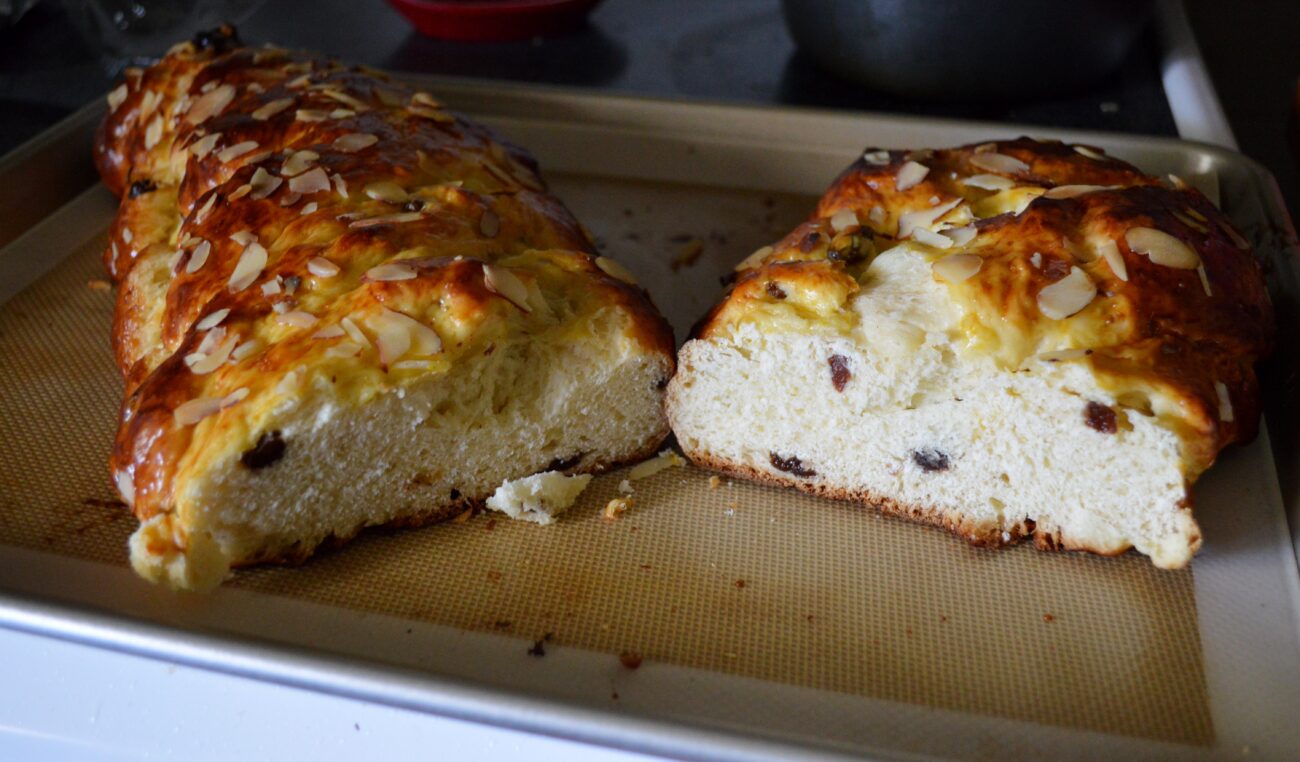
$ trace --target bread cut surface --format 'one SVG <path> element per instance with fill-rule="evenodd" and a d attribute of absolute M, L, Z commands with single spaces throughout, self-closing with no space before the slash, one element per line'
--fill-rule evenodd
<path fill-rule="evenodd" d="M 739 265 L 733 286 L 682 348 L 667 403 L 674 431 L 687 456 L 706 467 L 831 497 L 860 501 L 950 529 L 982 545 L 1005 545 L 1031 537 L 1037 546 L 1116 554 L 1135 547 L 1160 567 L 1181 567 L 1202 542 L 1192 511 L 1191 486 L 1225 445 L 1253 438 L 1260 409 L 1253 363 L 1269 349 L 1273 322 L 1261 270 L 1240 235 L 1206 197 L 1176 180 L 1161 181 L 1089 147 L 1022 139 L 931 151 L 868 151 L 836 180 L 808 221 Z"/>
<path fill-rule="evenodd" d="M 531 156 L 442 107 L 432 96 L 379 74 L 298 53 L 242 47 L 228 28 L 177 46 L 153 68 L 132 71 L 113 93 L 94 147 L 100 174 L 122 202 L 105 255 L 106 268 L 120 286 L 112 339 L 128 392 L 111 466 L 118 489 L 142 523 L 131 543 L 132 565 L 145 577 L 185 589 L 210 589 L 239 564 L 303 560 L 323 543 L 345 540 L 367 526 L 432 522 L 482 502 L 503 482 L 547 470 L 588 474 L 652 454 L 667 434 L 661 395 L 674 368 L 671 330 L 624 268 L 597 254 L 582 227 L 544 185 Z"/>

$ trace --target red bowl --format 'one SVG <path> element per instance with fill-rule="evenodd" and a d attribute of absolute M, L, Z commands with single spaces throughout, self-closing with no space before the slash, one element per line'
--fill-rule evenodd
<path fill-rule="evenodd" d="M 441 39 L 471 41 L 500 41 L 524 39 L 561 33 L 580 25 L 586 16 L 601 0 L 388 0 L 421 34 Z"/>

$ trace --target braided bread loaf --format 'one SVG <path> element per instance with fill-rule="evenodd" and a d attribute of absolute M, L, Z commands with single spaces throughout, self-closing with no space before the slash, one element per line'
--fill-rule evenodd
<path fill-rule="evenodd" d="M 94 148 L 103 182 L 122 198 L 104 262 L 120 287 L 112 337 L 128 391 L 111 468 L 121 494 L 143 524 L 130 541 L 133 566 L 142 576 L 186 589 L 212 588 L 237 564 L 302 560 L 323 542 L 347 539 L 368 525 L 423 523 L 452 515 L 486 498 L 500 482 L 548 469 L 590 473 L 652 454 L 668 433 L 660 398 L 674 368 L 671 330 L 624 268 L 596 253 L 585 232 L 540 180 L 532 157 L 446 110 L 429 95 L 372 72 L 277 49 L 244 49 L 228 27 L 177 46 L 156 66 L 129 74 L 113 93 Z"/>
<path fill-rule="evenodd" d="M 1001 545 L 1032 537 L 1037 546 L 1116 554 L 1134 546 L 1160 567 L 1184 566 L 1201 543 L 1189 488 L 1225 445 L 1253 438 L 1260 409 L 1253 363 L 1269 349 L 1273 320 L 1261 270 L 1239 233 L 1203 195 L 1176 180 L 1168 185 L 1090 147 L 1022 139 L 935 151 L 868 151 L 836 180 L 808 221 L 739 265 L 734 285 L 683 347 L 666 402 L 675 433 L 686 454 L 698 464 L 751 479 L 878 505 L 883 510 L 946 527 L 979 544 Z"/>

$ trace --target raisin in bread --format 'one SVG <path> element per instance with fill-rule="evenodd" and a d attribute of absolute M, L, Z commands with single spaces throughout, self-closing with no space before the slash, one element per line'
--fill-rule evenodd
<path fill-rule="evenodd" d="M 734 284 L 681 349 L 666 403 L 675 434 L 688 457 L 704 467 L 826 496 L 868 502 L 889 512 L 945 527 L 981 545 L 1003 545 L 1031 537 L 1037 546 L 1117 554 L 1133 546 L 1162 568 L 1184 566 L 1201 543 L 1189 488 L 1225 445 L 1254 437 L 1260 407 L 1253 362 L 1269 349 L 1272 319 L 1263 276 L 1247 244 L 1210 200 L 1178 181 L 1164 183 L 1090 147 L 1022 139 L 934 151 L 868 151 L 836 180 L 808 221 L 739 265 Z"/>
<path fill-rule="evenodd" d="M 111 467 L 120 493 L 143 524 L 131 540 L 131 562 L 142 576 L 186 589 L 210 589 L 235 565 L 303 559 L 322 543 L 348 539 L 366 526 L 422 523 L 455 514 L 487 498 L 502 482 L 549 469 L 587 474 L 653 454 L 668 432 L 661 396 L 674 367 L 671 330 L 624 268 L 596 253 L 582 228 L 540 181 L 533 159 L 480 126 L 447 112 L 432 96 L 377 74 L 284 50 L 243 48 L 228 28 L 179 45 L 151 69 L 131 71 L 113 93 L 94 148 L 102 178 L 122 200 L 104 259 L 120 288 L 112 337 L 127 391 Z"/>

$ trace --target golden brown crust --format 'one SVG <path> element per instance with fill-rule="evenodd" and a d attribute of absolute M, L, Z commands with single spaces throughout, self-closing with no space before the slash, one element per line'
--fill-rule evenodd
<path fill-rule="evenodd" d="M 1069 347 L 1091 350 L 1085 360 L 1102 383 L 1145 414 L 1153 397 L 1170 401 L 1167 422 L 1183 439 L 1185 472 L 1193 481 L 1228 443 L 1248 441 L 1256 435 L 1261 402 L 1253 363 L 1270 351 L 1273 333 L 1272 311 L 1259 263 L 1223 213 L 1200 193 L 1177 180 L 1167 184 L 1092 148 L 1023 138 L 935 151 L 868 151 L 836 179 L 808 220 L 741 269 L 727 293 L 693 331 L 693 338 L 709 339 L 740 323 L 773 320 L 773 305 L 796 306 L 802 319 L 850 329 L 857 317 L 847 307 L 861 275 L 875 254 L 909 236 L 899 227 L 906 214 L 953 208 L 936 218 L 974 231 L 970 240 L 941 250 L 980 257 L 979 272 L 964 282 L 951 284 L 949 291 L 965 312 L 971 350 L 992 356 L 1003 368 L 1014 369 L 1033 355 Z M 1077 267 L 1096 288 L 1096 296 L 1076 313 L 1057 319 L 1045 315 L 1038 298 L 1045 288 L 1066 278 Z M 1179 268 L 1160 263 L 1129 245 L 1126 235 L 1138 227 L 1162 231 L 1188 246 L 1198 267 Z M 906 163 L 922 165 L 925 177 L 899 190 Z M 1123 272 L 1099 250 L 1112 241 Z M 980 188 L 990 176 L 1005 189 Z M 1091 186 L 1074 192 L 1059 186 Z"/>
<path fill-rule="evenodd" d="M 96 135 L 95 159 L 104 183 L 123 199 L 105 254 L 105 269 L 121 285 L 114 323 L 114 348 L 128 389 L 111 466 L 142 520 L 171 509 L 177 469 L 185 454 L 215 440 L 255 440 L 256 425 L 225 414 L 232 405 L 263 412 L 277 385 L 303 367 L 363 388 L 400 386 L 430 370 L 396 370 L 380 360 L 377 333 L 364 322 L 394 311 L 432 328 L 442 338 L 437 363 L 491 351 L 494 340 L 551 329 L 564 316 L 610 314 L 624 323 L 627 336 L 643 353 L 660 356 L 671 375 L 674 345 L 671 330 L 641 289 L 605 273 L 585 232 L 560 201 L 548 193 L 529 154 L 441 107 L 432 97 L 380 74 L 295 52 L 242 48 L 228 29 L 177 46 L 155 67 L 129 71 Z M 179 422 L 176 410 L 198 399 L 222 402 L 221 410 L 195 423 Z M 355 341 L 338 326 L 362 327 L 370 339 L 354 359 L 329 353 Z M 492 285 L 493 272 L 528 292 L 524 305 L 512 288 Z M 227 352 L 231 358 L 199 373 L 193 365 Z M 400 280 L 375 273 L 398 261 Z M 250 268 L 259 247 L 266 261 Z"/>

